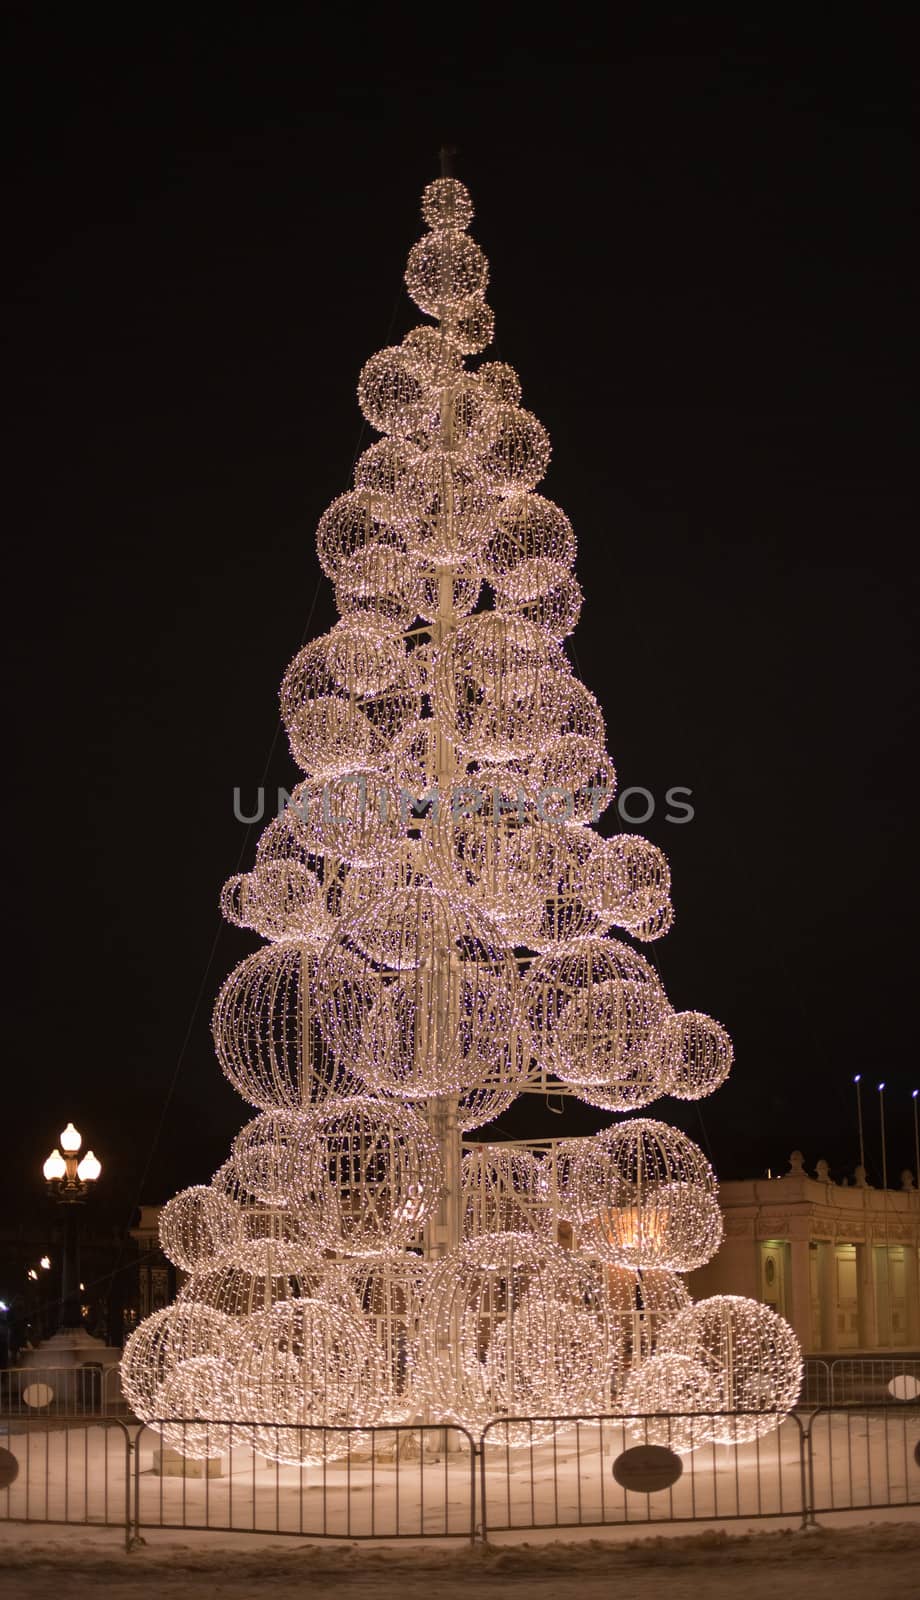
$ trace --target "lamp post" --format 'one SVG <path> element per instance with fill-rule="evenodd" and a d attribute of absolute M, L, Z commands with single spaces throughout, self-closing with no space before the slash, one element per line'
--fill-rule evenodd
<path fill-rule="evenodd" d="M 59 1144 L 43 1163 L 43 1172 L 51 1196 L 64 1207 L 64 1235 L 62 1260 L 60 1332 L 82 1327 L 79 1292 L 79 1209 L 101 1173 L 101 1163 L 90 1149 L 80 1160 L 79 1155 L 83 1141 L 79 1132 L 70 1121 L 59 1136 Z"/>

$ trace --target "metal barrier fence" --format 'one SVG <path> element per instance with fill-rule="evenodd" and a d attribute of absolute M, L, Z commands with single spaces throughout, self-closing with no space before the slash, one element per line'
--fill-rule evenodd
<path fill-rule="evenodd" d="M 173 1447 L 163 1451 L 155 1422 L 139 1431 L 135 1449 L 134 1532 L 144 1527 L 223 1530 L 355 1539 L 377 1539 L 463 1536 L 472 1540 L 475 1534 L 476 1442 L 465 1429 L 453 1425 L 313 1428 L 269 1424 L 169 1423 L 167 1436 Z M 211 1454 L 228 1464 L 226 1476 L 207 1476 L 208 1460 L 199 1459 L 184 1469 L 180 1451 L 187 1441 L 204 1457 Z M 289 1463 L 267 1462 L 258 1450 L 260 1444 Z"/>
<path fill-rule="evenodd" d="M 313 1538 L 382 1539 L 456 1537 L 475 1541 L 509 1531 L 785 1518 L 807 1527 L 822 1513 L 920 1505 L 920 1401 L 793 1412 L 763 1437 L 746 1440 L 748 1413 L 721 1414 L 720 1433 L 738 1442 L 696 1444 L 711 1419 L 701 1414 L 499 1419 L 489 1422 L 478 1441 L 456 1426 L 309 1429 L 268 1424 L 169 1422 L 165 1433 L 117 1418 L 13 1416 L 0 1423 L 0 1520 L 122 1527 L 127 1548 L 149 1528 L 281 1534 Z M 192 1445 L 203 1458 L 185 1459 L 174 1446 Z M 265 1459 L 259 1445 L 287 1458 L 287 1465 Z"/>
<path fill-rule="evenodd" d="M 31 1366 L 0 1369 L 0 1418 L 15 1416 L 129 1416 L 130 1412 L 121 1392 L 118 1364 L 89 1363 L 81 1366 L 50 1368 Z"/>

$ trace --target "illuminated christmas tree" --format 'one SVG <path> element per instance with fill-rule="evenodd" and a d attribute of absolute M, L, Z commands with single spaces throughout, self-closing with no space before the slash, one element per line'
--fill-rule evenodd
<path fill-rule="evenodd" d="M 672 922 L 669 869 L 660 849 L 637 835 L 598 832 L 617 786 L 598 702 L 573 673 L 564 645 L 581 612 L 573 530 L 563 510 L 536 491 L 550 463 L 549 437 L 522 402 L 517 372 L 483 356 L 493 336 L 485 257 L 468 232 L 473 210 L 464 185 L 444 175 L 422 197 L 426 232 L 410 251 L 405 284 L 426 321 L 366 362 L 357 385 L 362 413 L 381 437 L 357 461 L 353 484 L 319 520 L 318 560 L 334 587 L 340 622 L 297 654 L 281 684 L 282 715 L 302 781 L 260 839 L 253 869 L 225 885 L 223 912 L 267 941 L 225 980 L 213 1018 L 218 1061 L 255 1112 L 213 1181 L 178 1194 L 161 1213 L 162 1248 L 188 1276 L 175 1305 L 148 1318 L 127 1343 L 122 1382 L 135 1410 L 187 1454 L 216 1453 L 227 1440 L 207 1419 L 238 1419 L 263 1457 L 289 1463 L 329 1459 L 348 1439 L 320 1431 L 331 1426 L 453 1420 L 475 1430 L 496 1416 L 757 1410 L 763 1415 L 661 1434 L 683 1448 L 704 1438 L 749 1437 L 772 1427 L 797 1396 L 801 1358 L 789 1327 L 760 1304 L 722 1296 L 694 1307 L 680 1276 L 714 1256 L 722 1233 L 714 1175 L 694 1142 L 662 1121 L 635 1115 L 666 1095 L 695 1100 L 718 1089 L 732 1064 L 728 1034 L 704 1013 L 674 1013 L 642 946 L 664 935 Z M 550 1149 L 462 1144 L 519 1096 L 554 1088 L 620 1117 L 595 1138 L 560 1140 Z M 534 1436 L 510 1427 L 512 1445 Z"/>

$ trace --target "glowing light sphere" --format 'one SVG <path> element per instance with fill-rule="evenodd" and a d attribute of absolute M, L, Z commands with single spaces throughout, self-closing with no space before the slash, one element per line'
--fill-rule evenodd
<path fill-rule="evenodd" d="M 389 518 L 392 508 L 392 502 L 386 489 L 388 481 L 378 457 L 374 464 L 380 475 L 379 480 L 372 478 L 368 467 L 368 482 L 378 484 L 375 488 L 352 490 L 338 497 L 325 511 L 318 525 L 316 539 L 318 557 L 324 573 L 335 582 L 361 552 L 386 547 L 401 548 L 400 532 Z M 358 464 L 359 472 L 372 451 L 367 451 Z M 389 456 L 385 458 L 391 478 L 393 471 Z M 390 441 L 381 441 L 377 449 L 384 445 L 391 451 Z"/>
<path fill-rule="evenodd" d="M 434 571 L 422 569 L 422 583 L 419 615 L 426 621 L 430 622 L 434 620 L 442 604 L 457 617 L 464 617 L 472 613 L 479 602 L 482 586 L 482 577 L 471 563 L 452 564 L 447 571 Z"/>
<path fill-rule="evenodd" d="M 701 1012 L 679 1012 L 671 1015 L 663 1023 L 660 1033 L 660 1046 L 664 1092 L 683 1100 L 695 1100 L 703 1098 L 714 1092 L 727 1079 L 733 1059 L 733 1049 L 728 1033 L 718 1022 Z"/>
<path fill-rule="evenodd" d="M 416 566 L 408 555 L 395 546 L 382 543 L 369 543 L 341 562 L 335 582 L 335 599 L 337 608 L 342 618 L 368 621 L 373 625 L 405 631 L 420 612 L 422 585 Z"/>
<path fill-rule="evenodd" d="M 311 1192 L 310 1165 L 313 1131 L 312 1116 L 290 1111 L 262 1112 L 243 1128 L 233 1141 L 231 1161 L 243 1188 L 258 1201 L 269 1206 L 284 1206 L 290 1197 L 306 1201 Z"/>
<path fill-rule="evenodd" d="M 494 316 L 490 308 L 483 299 L 475 299 L 463 306 L 461 310 L 447 320 L 451 337 L 465 356 L 478 354 L 490 344 L 494 337 Z"/>
<path fill-rule="evenodd" d="M 554 689 L 564 660 L 557 644 L 527 620 L 496 612 L 482 612 L 463 621 L 436 655 L 432 685 L 433 708 L 457 746 L 467 758 L 488 762 L 506 762 L 544 748 L 555 732 L 559 704 Z"/>
<path fill-rule="evenodd" d="M 522 941 L 530 948 L 547 952 L 553 945 L 603 931 L 602 920 L 588 886 L 591 863 L 602 842 L 597 835 L 587 829 L 566 826 L 558 822 L 547 822 L 530 830 L 533 875 L 540 888 L 542 903 L 539 920 Z"/>
<path fill-rule="evenodd" d="M 226 1197 L 207 1185 L 197 1185 L 181 1191 L 165 1204 L 159 1214 L 158 1225 L 161 1248 L 168 1259 L 185 1271 L 194 1271 L 213 1263 L 228 1253 L 242 1238 L 242 1218 L 239 1209 Z"/>
<path fill-rule="evenodd" d="M 329 1055 L 320 1034 L 313 993 L 318 956 L 310 945 L 285 943 L 262 949 L 242 961 L 227 978 L 218 995 L 211 1025 L 218 1059 L 227 1078 L 244 1099 L 263 1111 L 303 1112 L 337 1091 L 355 1087 L 355 1077 Z"/>
<path fill-rule="evenodd" d="M 404 810 L 399 790 L 385 776 L 372 769 L 356 769 L 344 775 L 299 785 L 292 795 L 290 805 L 302 819 L 305 838 L 310 848 L 327 860 L 361 868 L 375 865 L 389 858 L 405 834 Z"/>
<path fill-rule="evenodd" d="M 632 1437 L 642 1443 L 663 1446 L 683 1455 L 712 1439 L 712 1413 L 720 1409 L 718 1388 L 707 1368 L 700 1362 L 680 1354 L 660 1353 L 652 1356 L 629 1374 L 617 1404 L 619 1410 L 633 1419 L 627 1426 Z"/>
<path fill-rule="evenodd" d="M 436 566 L 462 565 L 477 553 L 485 538 L 490 520 L 492 499 L 488 484 L 471 457 L 435 447 L 420 457 L 408 471 L 397 492 L 396 505 L 401 529 L 409 553 Z"/>
<path fill-rule="evenodd" d="M 343 1283 L 360 1308 L 365 1326 L 381 1357 L 383 1403 L 379 1416 L 379 1423 L 406 1424 L 423 1414 L 424 1396 L 418 1391 L 417 1346 L 422 1303 L 431 1268 L 420 1256 L 410 1253 L 381 1255 L 343 1264 L 340 1270 Z"/>
<path fill-rule="evenodd" d="M 496 1144 L 479 1145 L 464 1152 L 461 1167 L 461 1179 L 464 1216 L 463 1231 L 466 1238 L 479 1237 L 491 1233 L 530 1233 L 552 1238 L 554 1225 L 548 1170 L 542 1160 L 525 1148 Z"/>
<path fill-rule="evenodd" d="M 440 319 L 449 318 L 466 310 L 468 302 L 482 295 L 488 282 L 488 264 L 480 247 L 459 228 L 440 227 L 419 239 L 409 252 L 405 276 L 406 285 L 412 298 L 424 313 Z"/>
<path fill-rule="evenodd" d="M 294 1299 L 313 1297 L 337 1303 L 343 1299 L 343 1289 L 328 1261 L 312 1253 L 308 1245 L 262 1238 L 249 1241 L 239 1252 L 239 1260 L 192 1274 L 182 1286 L 176 1304 L 219 1313 L 232 1327 L 241 1319 Z M 230 1334 L 224 1329 L 224 1343 L 218 1353 L 228 1356 Z"/>
<path fill-rule="evenodd" d="M 543 895 L 534 871 L 531 827 L 518 821 L 510 809 L 514 798 L 493 792 L 482 798 L 475 784 L 458 786 L 454 794 L 458 800 L 469 792 L 473 808 L 469 814 L 455 814 L 456 806 L 442 806 L 423 836 L 433 877 L 447 890 L 480 907 L 492 919 L 510 944 L 525 942 L 528 933 L 543 915 Z"/>
<path fill-rule="evenodd" d="M 583 595 L 577 578 L 560 562 L 537 558 L 521 563 L 496 586 L 496 604 L 503 612 L 519 614 L 536 625 L 553 638 L 561 640 L 573 631 L 579 619 L 583 602 Z"/>
<path fill-rule="evenodd" d="M 432 420 L 437 407 L 437 391 L 423 380 L 411 352 L 399 347 L 387 347 L 371 357 L 362 369 L 358 384 L 359 405 L 367 422 L 379 432 L 404 437 L 410 435 Z"/>
<path fill-rule="evenodd" d="M 670 903 L 670 870 L 664 853 L 649 841 L 637 834 L 619 834 L 604 841 L 603 853 L 595 864 L 592 887 L 599 906 L 610 923 L 632 932 L 658 916 Z"/>
<path fill-rule="evenodd" d="M 434 1408 L 475 1432 L 495 1416 L 548 1417 L 604 1410 L 609 1352 L 605 1309 L 590 1265 L 548 1241 L 530 1234 L 498 1233 L 464 1241 L 433 1266 L 422 1309 L 419 1339 L 419 1369 Z M 500 1443 L 521 1447 L 553 1433 L 553 1425 L 524 1423 L 501 1430 Z"/>
<path fill-rule="evenodd" d="M 523 1013 L 532 1034 L 536 1058 L 543 1068 L 570 1083 L 602 1086 L 607 1093 L 616 1084 L 624 1096 L 623 1108 L 644 1103 L 657 1092 L 660 1073 L 654 1047 L 658 1025 L 669 1007 L 658 977 L 642 956 L 617 940 L 595 936 L 584 936 L 550 948 L 531 966 L 522 989 Z"/>
<path fill-rule="evenodd" d="M 143 1422 L 157 1420 L 162 1388 L 167 1378 L 182 1362 L 201 1356 L 220 1358 L 226 1351 L 232 1327 L 230 1319 L 209 1306 L 176 1303 L 146 1317 L 130 1335 L 126 1342 L 120 1365 L 120 1381 L 123 1394 L 138 1419 Z"/>
<path fill-rule="evenodd" d="M 633 1269 L 658 1268 L 687 1273 L 705 1264 L 717 1252 L 723 1234 L 714 1173 L 700 1150 L 685 1134 L 657 1120 L 629 1119 L 578 1143 L 571 1165 L 568 1202 L 578 1222 L 580 1247 L 616 1265 Z"/>
<path fill-rule="evenodd" d="M 315 1211 L 316 1234 L 331 1249 L 359 1258 L 400 1251 L 417 1239 L 424 1223 L 439 1204 L 441 1165 L 437 1144 L 423 1118 L 409 1106 L 383 1102 L 364 1096 L 328 1102 L 311 1120 L 307 1191 Z"/>
<path fill-rule="evenodd" d="M 798 1400 L 803 1368 L 800 1345 L 788 1323 L 765 1304 L 739 1296 L 716 1296 L 700 1301 L 671 1320 L 660 1336 L 658 1352 L 681 1356 L 705 1368 L 717 1395 L 717 1410 L 725 1412 L 759 1412 L 763 1415 L 733 1416 L 712 1419 L 711 1438 L 720 1443 L 742 1443 L 772 1431 Z"/>
<path fill-rule="evenodd" d="M 616 772 L 608 755 L 591 740 L 572 733 L 562 733 L 548 742 L 548 748 L 538 754 L 525 768 L 525 782 L 541 799 L 540 815 L 547 819 L 576 824 L 595 823 L 613 801 L 617 784 Z"/>
<path fill-rule="evenodd" d="M 519 1021 L 509 1039 L 503 1041 L 501 1053 L 493 1067 L 487 1072 L 481 1072 L 474 1084 L 463 1089 L 457 1098 L 456 1119 L 458 1131 L 464 1133 L 483 1126 L 504 1113 L 533 1079 L 532 1050 L 528 1034 Z"/>
<path fill-rule="evenodd" d="M 446 325 L 431 326 L 425 323 L 411 330 L 402 340 L 402 348 L 407 352 L 424 382 L 440 388 L 455 381 L 463 370 L 463 353 L 451 338 Z"/>
<path fill-rule="evenodd" d="M 478 460 L 493 489 L 500 495 L 514 495 L 533 489 L 545 474 L 549 464 L 551 449 L 549 437 L 542 425 L 528 410 L 514 406 L 498 406 L 495 410 L 489 441 L 478 451 Z"/>
<path fill-rule="evenodd" d="M 323 1031 L 336 1056 L 354 1063 L 363 1079 L 378 1091 L 412 1099 L 453 1092 L 497 1071 L 513 1024 L 518 976 L 513 956 L 494 927 L 475 907 L 453 899 L 440 890 L 421 884 L 391 892 L 355 916 L 345 916 L 323 954 L 317 976 Z"/>
<path fill-rule="evenodd" d="M 519 404 L 522 392 L 520 379 L 514 368 L 503 362 L 493 361 L 482 364 L 477 370 L 476 376 L 479 383 L 486 392 L 493 403 L 514 406 Z"/>
<path fill-rule="evenodd" d="M 323 1300 L 304 1298 L 284 1301 L 244 1319 L 236 1326 L 230 1354 L 243 1418 L 260 1420 L 251 1430 L 253 1447 L 268 1460 L 295 1466 L 324 1462 L 344 1453 L 355 1440 L 346 1433 L 327 1433 L 322 1430 L 375 1423 L 385 1401 L 381 1359 L 361 1318 L 343 1307 Z"/>
<path fill-rule="evenodd" d="M 576 556 L 576 542 L 570 521 L 563 511 L 551 501 L 537 494 L 524 492 L 506 497 L 501 503 L 483 559 L 489 581 L 496 587 L 510 578 L 513 572 L 535 561 L 551 562 L 570 570 Z"/>
<path fill-rule="evenodd" d="M 459 180 L 451 177 L 441 177 L 427 185 L 422 196 L 421 213 L 428 227 L 434 230 L 443 228 L 466 229 L 472 221 L 474 210 L 469 192 Z"/>
<path fill-rule="evenodd" d="M 400 487 L 409 469 L 417 458 L 418 450 L 410 443 L 403 439 L 383 437 L 367 448 L 357 459 L 354 472 L 356 490 L 363 504 L 371 505 L 387 535 L 378 542 L 397 548 L 402 548 L 401 533 L 394 521 L 396 499 Z M 349 542 L 336 565 L 336 578 L 341 568 L 341 559 L 355 552 L 354 544 Z M 357 548 L 368 548 L 368 540 L 363 538 Z"/>
<path fill-rule="evenodd" d="M 329 906 L 328 885 L 318 873 L 299 861 L 279 860 L 266 862 L 249 873 L 235 875 L 224 885 L 221 896 L 221 910 L 226 920 L 237 926 L 251 928 L 267 939 L 323 943 L 332 930 L 334 919 Z"/>
<path fill-rule="evenodd" d="M 234 1370 L 226 1360 L 215 1356 L 198 1356 L 182 1361 L 168 1373 L 157 1394 L 156 1400 L 160 1434 L 165 1447 L 175 1449 L 186 1458 L 197 1459 L 213 1458 L 229 1451 L 235 1443 L 243 1443 L 243 1434 L 225 1421 L 237 1415 L 238 1403 Z"/>

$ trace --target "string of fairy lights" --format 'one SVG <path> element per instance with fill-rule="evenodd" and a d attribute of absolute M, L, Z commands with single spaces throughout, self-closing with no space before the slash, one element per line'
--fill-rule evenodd
<path fill-rule="evenodd" d="M 726 1030 L 702 1012 L 675 1012 L 641 946 L 666 934 L 673 917 L 667 859 L 648 839 L 596 830 L 617 789 L 600 705 L 574 674 L 564 646 L 582 611 L 574 533 L 566 513 L 539 492 L 551 446 L 512 366 L 480 357 L 493 339 L 486 256 L 467 232 L 474 212 L 465 186 L 446 176 L 427 186 L 421 205 L 426 231 L 409 253 L 405 285 L 426 321 L 366 362 L 358 379 L 359 408 L 379 437 L 356 461 L 353 487 L 332 502 L 317 526 L 318 561 L 333 586 L 340 621 L 295 656 L 281 682 L 281 715 L 301 778 L 284 813 L 264 829 L 252 868 L 224 885 L 224 916 L 266 941 L 225 979 L 212 1027 L 221 1070 L 254 1112 L 213 1181 L 179 1193 L 161 1211 L 161 1246 L 185 1276 L 176 1303 L 142 1321 L 125 1346 L 121 1383 L 132 1408 L 183 1455 L 212 1455 L 244 1440 L 269 1461 L 303 1467 L 348 1449 L 348 1428 L 453 1420 L 474 1431 L 497 1416 L 543 1419 L 507 1427 L 502 1441 L 514 1445 L 552 1434 L 554 1415 L 667 1412 L 649 1435 L 680 1449 L 772 1429 L 797 1394 L 802 1361 L 792 1331 L 764 1305 L 729 1296 L 692 1304 L 681 1276 L 712 1258 L 723 1233 L 713 1171 L 695 1143 L 664 1122 L 636 1114 L 667 1095 L 695 1101 L 726 1079 L 733 1056 Z M 619 1117 L 605 1132 L 543 1150 L 460 1143 L 536 1086 L 576 1096 Z"/>

